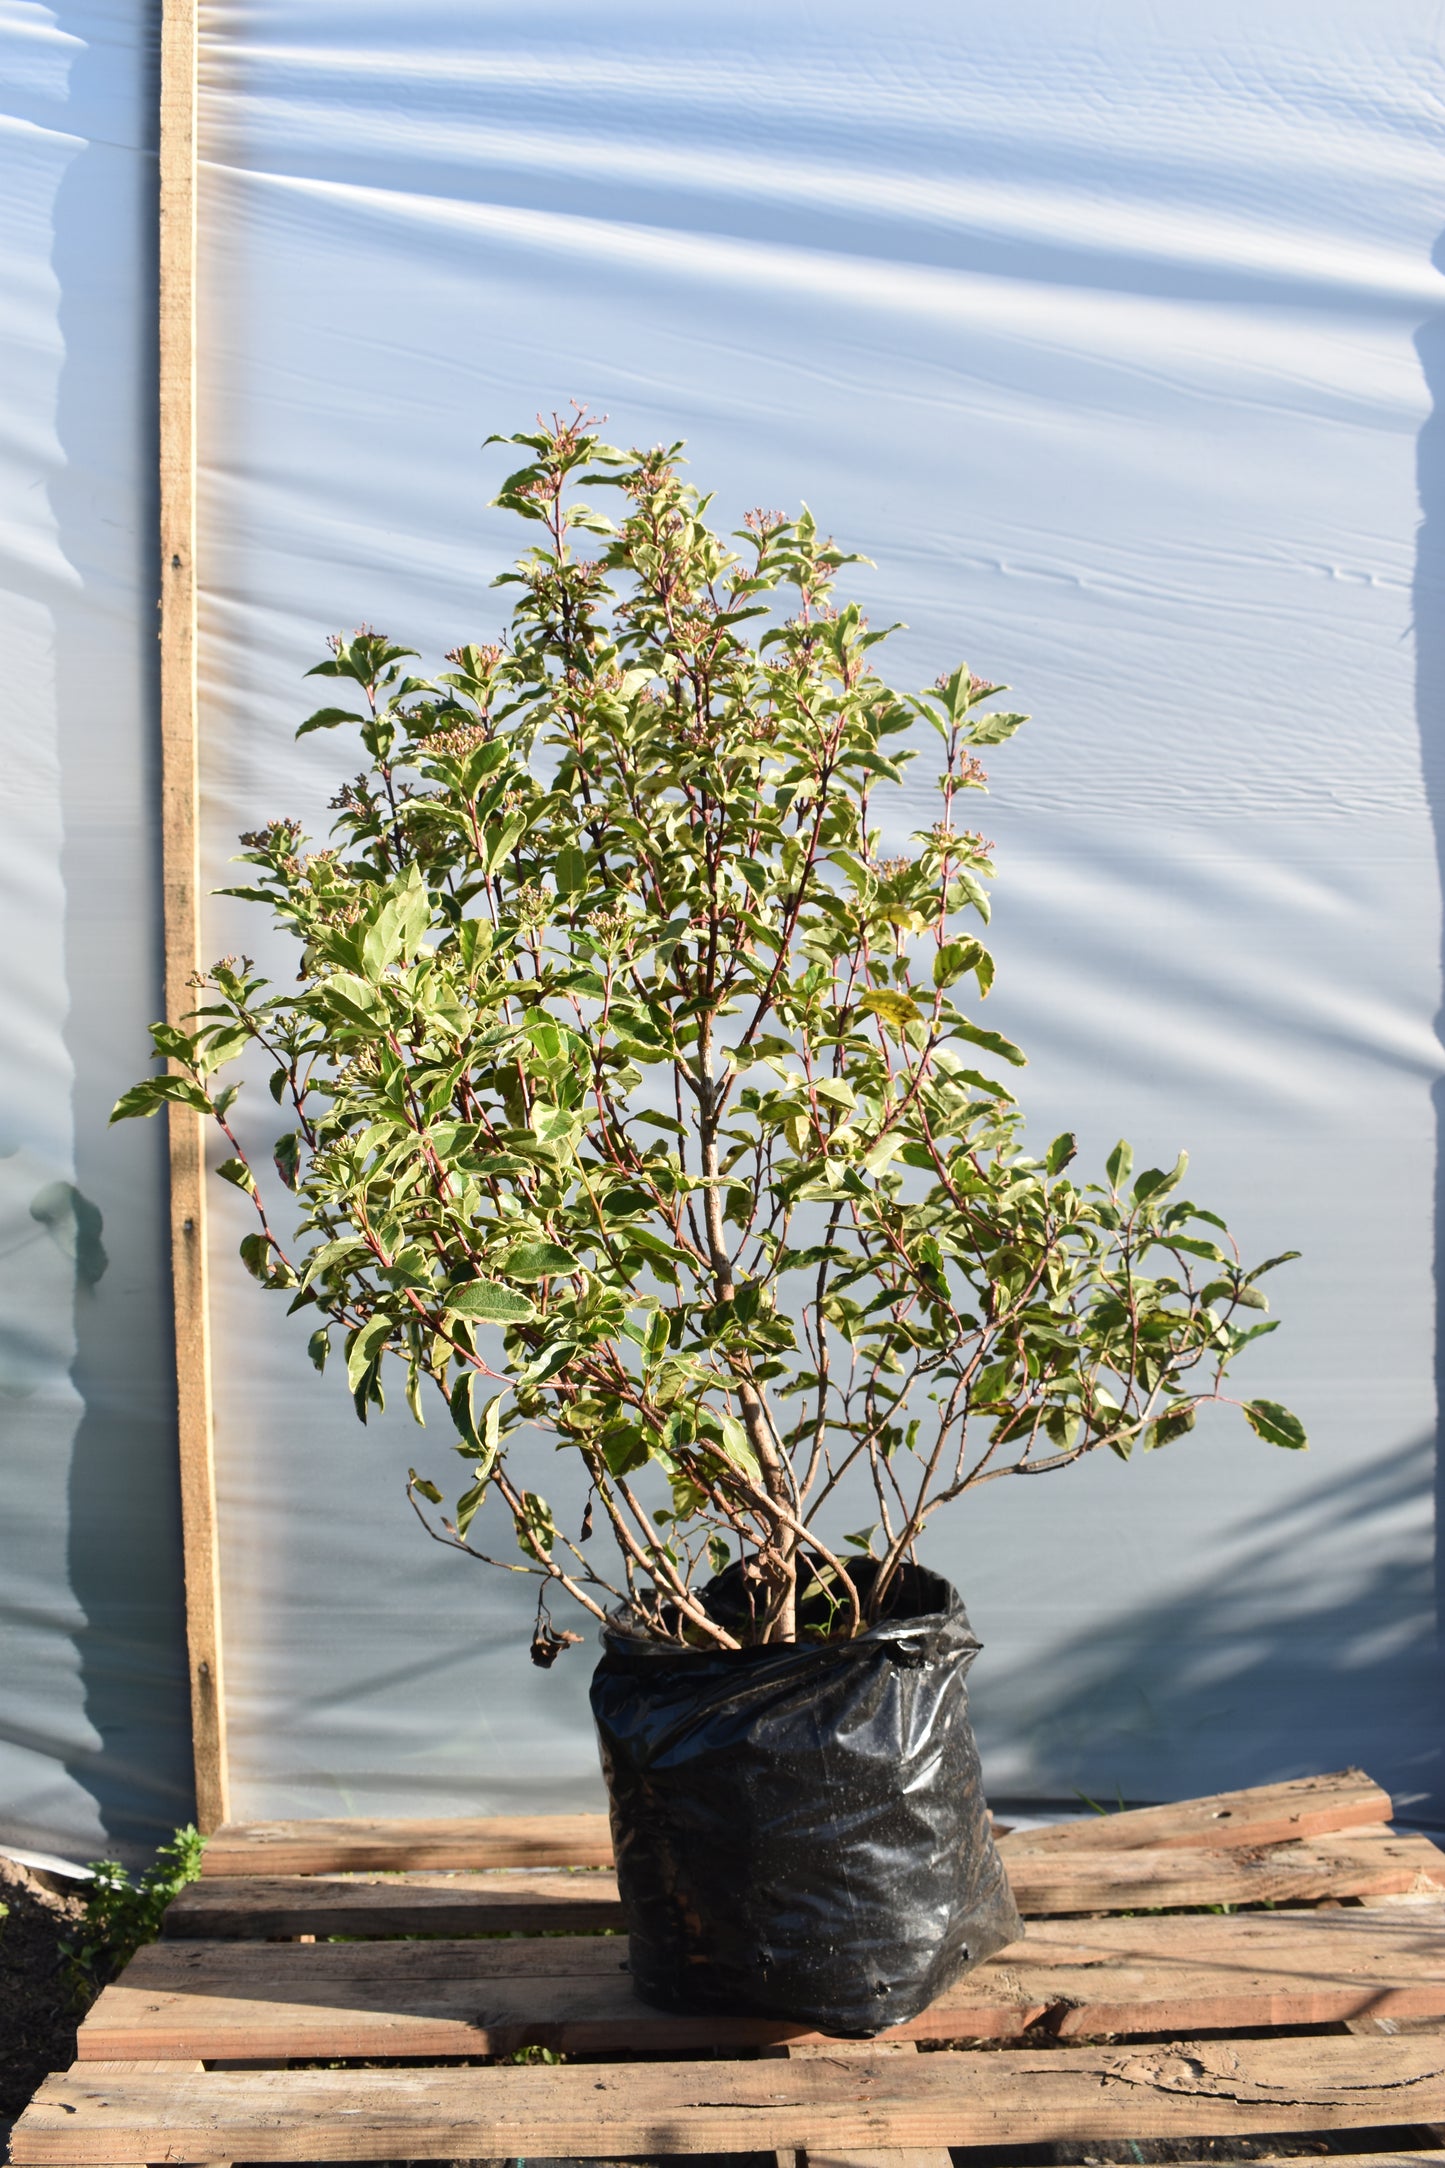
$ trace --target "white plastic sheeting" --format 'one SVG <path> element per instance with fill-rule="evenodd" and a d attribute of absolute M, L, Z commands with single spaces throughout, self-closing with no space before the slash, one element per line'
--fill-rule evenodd
<path fill-rule="evenodd" d="M 150 11 L 129 0 L 0 1 L 0 544 L 5 695 L 0 716 L 0 1440 L 0 1842 L 81 1857 L 162 1836 L 192 1811 L 183 1619 L 161 1134 L 106 1130 L 110 1102 L 136 1071 L 138 1033 L 158 1006 L 160 946 L 154 715 L 154 75 Z"/>
<path fill-rule="evenodd" d="M 923 683 L 960 654 L 1021 691 L 1038 720 L 994 762 L 999 1023 L 1033 1053 L 1023 1095 L 1043 1137 L 1073 1122 L 1100 1156 L 1122 1130 L 1153 1160 L 1192 1149 L 1195 1193 L 1225 1211 L 1254 1255 L 1293 1245 L 1307 1256 L 1276 1282 L 1286 1328 L 1255 1351 L 1245 1382 L 1299 1406 L 1317 1441 L 1309 1459 L 1275 1454 L 1224 1414 L 1157 1461 L 993 1488 L 931 1537 L 930 1557 L 957 1575 L 988 1648 L 974 1679 L 991 1784 L 1002 1794 L 1163 1796 L 1359 1759 L 1417 1801 L 1438 1783 L 1442 1743 L 1433 1604 L 1433 1115 L 1439 904 L 1426 744 L 1441 689 L 1411 645 L 1418 486 L 1432 487 L 1429 367 L 1441 324 L 1438 10 L 1415 2 L 987 7 L 976 0 L 678 6 L 275 1 L 212 17 L 207 95 L 207 843 L 218 880 L 233 833 L 283 809 L 319 822 L 345 751 L 333 736 L 290 742 L 322 631 L 368 620 L 429 654 L 495 629 L 505 600 L 487 588 L 518 539 L 485 502 L 501 469 L 479 440 L 576 394 L 631 443 L 681 436 L 725 515 L 801 499 L 878 566 L 856 580 L 874 620 L 907 619 L 896 665 Z M 560 1804 L 596 1792 L 581 1656 L 538 1678 L 524 1664 L 526 1595 L 411 1534 L 399 1491 L 406 1461 L 447 1456 L 401 1421 L 366 1431 L 231 1267 L 218 1367 L 233 1755 L 242 1812 Z M 213 946 L 266 953 L 246 906 L 216 907 Z"/>
<path fill-rule="evenodd" d="M 1021 1093 L 1041 1138 L 1072 1125 L 1097 1161 L 1121 1132 L 1151 1161 L 1192 1151 L 1191 1191 L 1226 1214 L 1249 1252 L 1305 1251 L 1273 1284 L 1285 1327 L 1255 1350 L 1238 1382 L 1296 1405 L 1315 1440 L 1308 1458 L 1274 1453 L 1223 1412 L 1165 1455 L 986 1490 L 931 1539 L 930 1560 L 958 1578 L 987 1647 L 973 1676 L 988 1782 L 999 1797 L 1164 1797 L 1359 1760 L 1423 1814 L 1443 1804 L 1434 1520 L 1438 822 L 1445 674 L 1440 608 L 1445 442 L 1431 402 L 1445 371 L 1440 16 L 1431 0 L 1202 0 L 1190 10 L 1052 0 L 1005 11 L 970 0 L 739 0 L 730 9 L 554 0 L 250 0 L 205 11 L 202 317 L 205 849 L 217 885 L 238 830 L 296 811 L 319 833 L 346 751 L 334 735 L 292 742 L 325 632 L 368 620 L 428 654 L 496 629 L 506 600 L 488 590 L 517 538 L 486 501 L 501 468 L 480 441 L 576 394 L 631 443 L 683 436 L 723 515 L 801 500 L 878 565 L 855 580 L 874 622 L 906 619 L 894 667 L 921 684 L 959 657 L 1014 686 L 1037 720 L 996 758 L 986 824 L 999 841 L 993 1020 L 1032 1052 Z M 233 1780 L 241 1815 L 556 1808 L 597 1798 L 582 1654 L 531 1672 L 526 1591 L 425 1543 L 401 1498 L 408 1461 L 441 1473 L 448 1441 L 389 1418 L 366 1429 L 231 1254 L 244 1205 L 216 1200 L 217 1400 Z M 290 964 L 244 905 L 214 904 L 208 944 Z M 98 709 L 74 695 L 71 727 L 117 757 Z M 126 1130 L 126 1180 L 140 1186 L 149 1138 Z M 269 1102 L 252 1092 L 251 1135 L 267 1142 Z"/>

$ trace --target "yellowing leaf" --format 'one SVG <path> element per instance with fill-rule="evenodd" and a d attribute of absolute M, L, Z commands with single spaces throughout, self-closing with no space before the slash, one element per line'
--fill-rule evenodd
<path fill-rule="evenodd" d="M 890 989 L 874 988 L 864 993 L 859 1004 L 864 1012 L 877 1015 L 887 1025 L 900 1030 L 908 1023 L 921 1021 L 921 1013 L 911 995 Z"/>

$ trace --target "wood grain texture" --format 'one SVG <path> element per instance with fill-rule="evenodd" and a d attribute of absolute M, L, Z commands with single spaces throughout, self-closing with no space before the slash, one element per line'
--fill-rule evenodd
<path fill-rule="evenodd" d="M 547 1865 L 608 1865 L 613 1858 L 608 1821 L 598 1814 L 507 1818 L 401 1821 L 376 1818 L 228 1824 L 212 1834 L 202 1869 L 207 1878 L 248 1874 L 312 1875 L 348 1871 L 458 1870 Z M 1348 1771 L 1010 1834 L 999 1841 L 1007 1860 L 1085 1852 L 1192 1847 L 1223 1849 L 1256 1848 L 1387 1821 L 1392 1807 L 1387 1794 L 1359 1771 Z"/>
<path fill-rule="evenodd" d="M 952 2155 L 947 2147 L 864 2148 L 850 2145 L 841 2147 L 836 2144 L 822 2149 L 785 2150 L 775 2153 L 776 2168 L 952 2168 Z M 794 2059 L 820 2055 L 875 2054 L 881 2052 L 917 2054 L 917 2044 L 909 2039 L 888 2042 L 852 2043 L 834 2041 L 823 2043 L 794 2043 L 771 2051 Z"/>
<path fill-rule="evenodd" d="M 651 2009 L 633 1996 L 622 1938 L 552 1936 L 531 1940 L 329 1943 L 158 1943 L 140 1951 L 120 1979 L 104 1990 L 79 2030 L 80 2059 L 167 2055 L 228 2062 L 251 2058 L 500 2055 L 534 2044 L 573 2053 L 697 2052 L 814 2038 L 805 2028 L 761 2019 L 674 2013 Z M 956 1983 L 892 2039 L 1011 2039 L 1042 2023 L 1060 2037 L 1331 2023 L 1354 2017 L 1445 2015 L 1445 1902 L 1395 1910 L 1193 1915 L 1038 1924 L 1022 1941 Z"/>
<path fill-rule="evenodd" d="M 204 1853 L 202 1874 L 207 1878 L 240 1874 L 304 1875 L 342 1870 L 473 1869 L 549 1865 L 606 1866 L 612 1861 L 611 1831 L 605 1815 L 574 1814 L 463 1820 L 410 1820 L 358 1819 L 228 1824 L 214 1832 Z"/>
<path fill-rule="evenodd" d="M 312 1934 L 461 1936 L 484 1933 L 584 1932 L 622 1927 L 623 1918 L 615 1874 L 607 1870 L 506 1869 L 489 1872 L 416 1873 L 384 1878 L 266 1875 L 204 1878 L 181 1891 L 164 1916 L 164 1933 L 175 1939 L 259 1939 Z"/>
<path fill-rule="evenodd" d="M 195 531 L 195 383 L 197 0 L 163 0 L 161 15 L 159 190 L 160 675 L 166 1016 L 180 1025 L 196 1001 L 191 979 L 200 963 Z M 197 1823 L 204 1832 L 217 1828 L 229 1813 L 212 1427 L 202 1115 L 175 1105 L 169 1109 L 170 1216 L 181 1499 Z"/>
<path fill-rule="evenodd" d="M 1029 1917 L 1130 1909 L 1302 1903 L 1380 1895 L 1429 1894 L 1445 1888 L 1445 1853 L 1421 1835 L 1398 1835 L 1382 1824 L 1289 1843 L 1219 1850 L 1190 1844 L 1167 1848 L 1056 1850 L 1045 1846 L 1032 1853 L 1003 1848 L 1009 1877 L 1021 1910 Z"/>
<path fill-rule="evenodd" d="M 200 2063 L 180 2065 L 172 2061 L 151 2060 L 147 2061 L 126 2061 L 96 2064 L 88 2067 L 93 2074 L 173 2074 L 179 2067 L 199 2072 L 202 2067 Z M 191 2168 L 233 2168 L 229 2160 L 214 2160 L 202 2163 L 191 2164 Z M 112 2163 L 109 2168 L 147 2168 L 145 2163 Z"/>
<path fill-rule="evenodd" d="M 998 1840 L 1006 1860 L 1023 1853 L 1190 1847 L 1231 1848 L 1258 1846 L 1317 1836 L 1330 1831 L 1389 1820 L 1392 1810 L 1390 1797 L 1360 1770 L 1348 1770 L 1247 1789 L 1013 1833 Z"/>
<path fill-rule="evenodd" d="M 1130 2046 L 699 2062 L 470 2069 L 314 2070 L 91 2077 L 83 2064 L 46 2082 L 14 2128 L 14 2168 L 80 2168 L 127 2158 L 170 2162 L 231 2156 L 251 2162 L 633 2155 L 814 2148 L 1086 2143 L 1092 2140 L 1232 2136 L 1420 2124 L 1445 2117 L 1445 2043 L 1431 2039 L 1310 2036 Z"/>
<path fill-rule="evenodd" d="M 210 1876 L 182 1891 L 165 1915 L 164 1932 L 174 1938 L 255 1939 L 313 1934 L 460 1936 L 493 1932 L 584 1932 L 623 1926 L 615 1876 L 608 1871 L 513 1870 L 409 1874 L 381 1879 L 270 1875 Z M 1321 1899 L 1445 1891 L 1445 1854 L 1422 1836 L 1396 1836 L 1381 1825 L 1373 1829 L 1262 1851 L 1213 1852 L 1200 1848 L 1012 1856 L 1009 1871 L 1016 1901 L 1027 1918 L 1121 1909 L 1304 1903 Z"/>

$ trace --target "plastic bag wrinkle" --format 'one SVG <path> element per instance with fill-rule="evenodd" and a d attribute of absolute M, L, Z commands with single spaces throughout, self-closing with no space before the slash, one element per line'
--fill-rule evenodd
<path fill-rule="evenodd" d="M 889 1616 L 857 1639 L 731 1650 L 686 1649 L 639 1632 L 624 1615 L 609 1623 L 592 1687 L 635 1985 L 643 1999 L 663 2007 L 773 2016 L 839 2035 L 868 2035 L 917 2015 L 953 1980 L 1022 1933 L 990 1827 L 968 1715 L 965 1676 L 979 1647 L 957 1593 L 940 1577 L 911 1566 L 900 1573 Z M 714 1617 L 737 1617 L 742 1577 L 735 1566 L 703 1592 Z M 856 1569 L 866 1588 L 877 1567 Z"/>

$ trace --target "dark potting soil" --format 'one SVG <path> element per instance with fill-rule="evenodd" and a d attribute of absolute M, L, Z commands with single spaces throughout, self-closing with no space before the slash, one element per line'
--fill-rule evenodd
<path fill-rule="evenodd" d="M 77 2015 L 61 1972 L 59 1944 L 73 1932 L 83 1913 L 82 1901 L 54 1890 L 27 1869 L 0 1856 L 0 1904 L 9 1909 L 0 1921 L 0 2152 L 10 2125 L 49 2072 L 67 2069 L 74 2058 Z"/>

